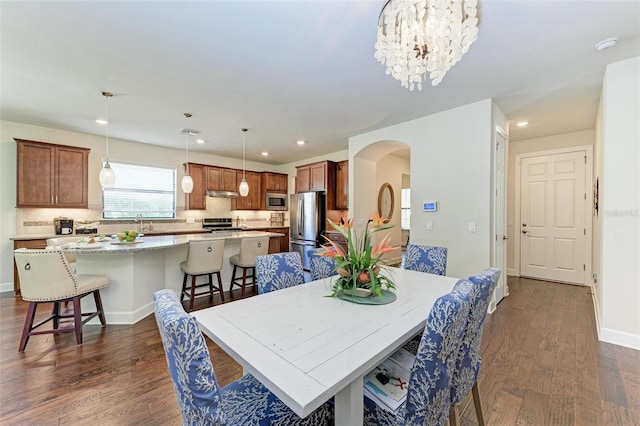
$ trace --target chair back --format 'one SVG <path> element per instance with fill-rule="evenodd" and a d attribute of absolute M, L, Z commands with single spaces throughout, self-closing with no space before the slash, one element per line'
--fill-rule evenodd
<path fill-rule="evenodd" d="M 201 240 L 190 240 L 189 243 L 185 269 L 189 274 L 194 275 L 209 273 L 222 270 L 223 264 L 225 239 L 203 239 Z"/>
<path fill-rule="evenodd" d="M 239 266 L 254 266 L 256 257 L 268 254 L 269 246 L 269 237 L 258 237 L 242 238 L 239 255 Z"/>
<path fill-rule="evenodd" d="M 271 254 L 256 257 L 256 273 L 258 289 L 259 294 L 262 294 L 281 289 L 290 287 L 304 283 L 304 277 L 302 264 L 300 254 L 296 252 L 287 252 L 283 253 Z"/>
<path fill-rule="evenodd" d="M 447 248 L 442 247 L 408 244 L 406 248 L 405 257 L 405 269 L 445 276 L 446 271 L 447 255 Z"/>
<path fill-rule="evenodd" d="M 183 425 L 226 424 L 226 417 L 222 409 L 220 389 L 215 374 L 207 346 L 194 317 L 185 312 L 178 298 L 173 290 L 165 289 L 154 293 L 154 307 L 156 320 L 164 348 L 179 407 L 181 412 Z"/>
<path fill-rule="evenodd" d="M 481 362 L 480 348 L 484 324 L 489 303 L 492 295 L 501 273 L 500 269 L 488 268 L 483 275 L 471 276 L 469 279 L 476 289 L 475 296 L 472 300 L 467 327 L 463 336 L 452 380 L 452 388 L 451 401 L 454 406 L 461 404 L 477 380 Z"/>
<path fill-rule="evenodd" d="M 452 292 L 437 299 L 432 308 L 427 319 L 425 328 L 410 375 L 406 404 L 405 424 L 443 425 L 448 418 L 450 406 L 451 379 L 461 339 L 463 335 L 469 315 L 470 301 L 474 288 L 473 284 L 467 280 L 459 280 Z"/>
<path fill-rule="evenodd" d="M 82 237 L 57 237 L 53 238 L 46 239 L 46 247 L 49 249 L 55 249 L 62 245 L 70 243 L 75 243 L 82 239 Z M 74 254 L 67 253 L 65 256 L 68 262 L 71 263 L 76 262 L 76 255 Z"/>
<path fill-rule="evenodd" d="M 18 249 L 13 252 L 19 277 L 21 294 L 23 299 L 35 302 L 60 300 L 73 297 L 78 295 L 78 284 L 74 273 L 63 253 L 58 250 L 46 250 Z"/>
<path fill-rule="evenodd" d="M 309 252 L 309 262 L 311 279 L 316 280 L 323 279 L 337 274 L 335 266 L 336 266 L 334 258 L 325 256 L 321 256 L 319 253 L 324 251 L 324 249 L 318 249 Z"/>

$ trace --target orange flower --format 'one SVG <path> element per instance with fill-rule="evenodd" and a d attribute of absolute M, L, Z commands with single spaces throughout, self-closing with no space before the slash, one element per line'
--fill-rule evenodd
<path fill-rule="evenodd" d="M 332 241 L 328 239 L 330 246 L 323 246 L 324 250 L 324 251 L 320 252 L 319 255 L 329 257 L 344 257 L 345 255 L 341 247 Z"/>
<path fill-rule="evenodd" d="M 369 219 L 372 223 L 374 227 L 378 227 L 379 226 L 384 225 L 386 218 L 385 220 L 384 216 L 380 215 L 376 212 L 375 214 L 369 217 Z"/>
<path fill-rule="evenodd" d="M 391 235 L 386 235 L 375 247 L 373 250 L 373 254 L 377 256 L 378 255 L 382 255 L 382 254 L 394 251 L 397 247 L 390 247 L 389 244 Z"/>

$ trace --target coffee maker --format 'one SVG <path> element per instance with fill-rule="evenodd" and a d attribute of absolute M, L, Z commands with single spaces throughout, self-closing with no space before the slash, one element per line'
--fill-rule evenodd
<path fill-rule="evenodd" d="M 71 235 L 73 232 L 74 221 L 72 218 L 62 217 L 57 217 L 59 218 L 54 218 L 54 222 L 55 230 L 56 235 Z"/>

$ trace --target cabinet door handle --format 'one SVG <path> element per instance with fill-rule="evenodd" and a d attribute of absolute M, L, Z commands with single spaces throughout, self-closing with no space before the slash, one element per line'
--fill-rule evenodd
<path fill-rule="evenodd" d="M 55 204 L 58 204 L 58 195 L 56 195 L 55 198 Z"/>

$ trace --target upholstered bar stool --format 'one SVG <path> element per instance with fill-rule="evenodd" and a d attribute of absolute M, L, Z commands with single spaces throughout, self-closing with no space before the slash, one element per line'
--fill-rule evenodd
<path fill-rule="evenodd" d="M 83 238 L 81 237 L 57 237 L 53 238 L 46 239 L 46 249 L 56 249 L 66 244 L 72 243 L 76 243 Z M 75 254 L 70 254 L 66 253 L 65 256 L 71 267 L 75 271 L 76 258 Z"/>
<path fill-rule="evenodd" d="M 180 263 L 180 267 L 184 274 L 181 296 L 181 303 L 186 295 L 190 299 L 189 311 L 193 310 L 194 300 L 197 296 L 209 295 L 210 300 L 213 301 L 214 291 L 219 291 L 222 303 L 224 303 L 224 294 L 220 272 L 223 267 L 223 257 L 225 240 L 221 239 L 206 239 L 204 240 L 191 240 L 189 243 L 187 257 L 186 261 Z M 208 275 L 208 283 L 196 284 L 197 276 Z M 212 274 L 216 274 L 218 283 L 217 287 L 213 285 Z M 207 287 L 206 291 L 196 292 L 197 288 Z M 190 286 L 187 287 L 188 276 L 192 277 Z"/>
<path fill-rule="evenodd" d="M 78 275 L 74 274 L 67 260 L 62 252 L 58 250 L 37 250 L 19 249 L 14 251 L 14 255 L 21 285 L 21 294 L 23 299 L 30 302 L 19 347 L 19 352 L 23 352 L 30 336 L 41 334 L 53 334 L 74 331 L 77 344 L 82 344 L 82 326 L 94 317 L 98 316 L 102 325 L 106 325 L 99 289 L 109 286 L 109 280 L 106 276 L 90 275 Z M 33 326 L 38 303 L 53 303 L 53 310 L 50 316 Z M 96 308 L 95 312 L 85 313 L 81 312 L 81 298 L 93 293 Z M 60 302 L 71 301 L 73 305 L 73 314 L 60 314 Z M 64 318 L 73 318 L 74 324 L 68 327 L 60 327 L 60 320 Z M 53 329 L 47 330 L 35 330 L 49 321 L 53 321 Z"/>
<path fill-rule="evenodd" d="M 234 285 L 241 286 L 242 294 L 244 298 L 247 285 L 256 285 L 255 272 L 255 260 L 256 256 L 262 256 L 268 254 L 269 244 L 269 236 L 257 237 L 242 238 L 239 253 L 230 257 L 230 262 L 233 266 L 233 270 L 230 288 L 231 291 Z M 237 269 L 242 268 L 242 276 L 236 277 Z"/>

